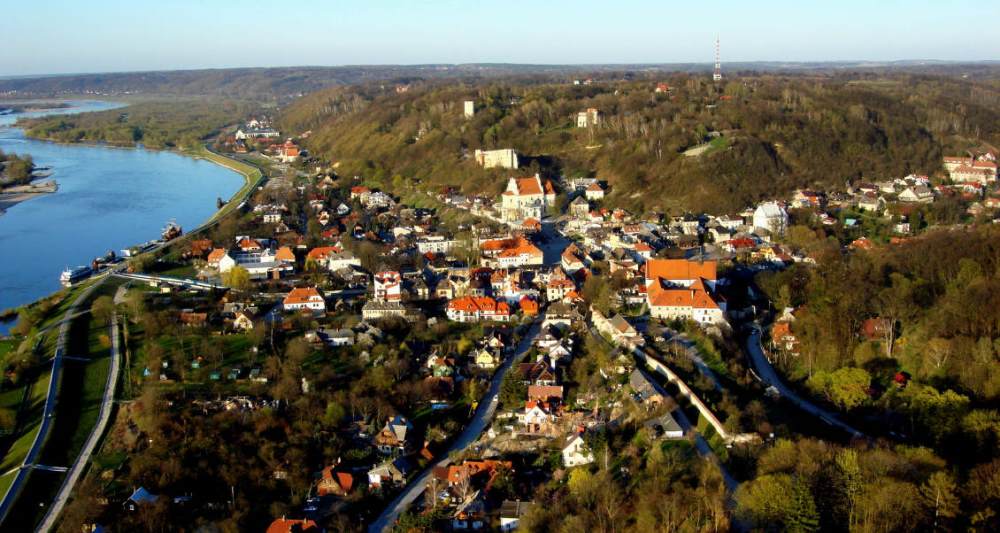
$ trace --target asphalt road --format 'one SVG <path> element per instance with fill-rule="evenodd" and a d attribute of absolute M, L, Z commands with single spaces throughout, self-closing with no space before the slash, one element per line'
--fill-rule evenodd
<path fill-rule="evenodd" d="M 843 430 L 855 438 L 867 436 L 864 433 L 843 422 L 834 414 L 804 399 L 791 389 L 782 381 L 765 355 L 761 346 L 761 330 L 755 323 L 752 327 L 752 333 L 748 335 L 745 345 L 745 350 L 761 380 L 767 385 L 775 387 L 783 397 L 795 405 L 800 409 L 818 418 L 827 424 Z"/>
<path fill-rule="evenodd" d="M 494 375 L 488 391 L 481 401 L 473 417 L 464 430 L 439 461 L 428 466 L 396 497 L 369 527 L 369 533 L 379 533 L 389 530 L 398 518 L 423 492 L 431 477 L 435 467 L 446 466 L 450 463 L 450 455 L 465 449 L 477 440 L 493 419 L 498 403 L 498 395 L 502 381 L 509 370 L 522 360 L 531 347 L 534 339 L 540 331 L 540 323 L 535 321 L 517 346 L 514 354 L 507 358 Z"/>

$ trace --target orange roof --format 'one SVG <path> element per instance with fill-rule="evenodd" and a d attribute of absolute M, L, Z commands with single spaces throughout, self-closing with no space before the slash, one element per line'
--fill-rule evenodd
<path fill-rule="evenodd" d="M 287 519 L 283 517 L 273 521 L 267 529 L 265 533 L 291 533 L 296 526 L 300 528 L 296 531 L 307 533 L 314 531 L 320 531 L 317 525 L 314 521 L 306 519 Z"/>
<path fill-rule="evenodd" d="M 595 182 L 588 186 L 586 190 L 588 191 L 595 192 L 603 192 L 603 190 L 599 184 Z"/>
<path fill-rule="evenodd" d="M 504 249 L 499 256 L 504 257 L 512 257 L 524 254 L 533 255 L 533 256 L 542 255 L 542 251 L 524 238 L 519 238 L 514 241 L 513 245 Z"/>
<path fill-rule="evenodd" d="M 303 288 L 295 288 L 287 295 L 283 301 L 284 305 L 308 303 L 317 299 L 322 300 L 322 296 L 315 287 L 305 287 Z"/>
<path fill-rule="evenodd" d="M 222 248 L 216 248 L 211 251 L 208 256 L 207 261 L 210 263 L 216 263 L 220 261 L 227 254 L 227 250 Z"/>
<path fill-rule="evenodd" d="M 466 296 L 451 300 L 448 304 L 448 309 L 470 313 L 509 314 L 509 306 L 504 302 L 498 302 L 492 298 L 488 297 L 478 297 Z"/>
<path fill-rule="evenodd" d="M 534 315 L 538 313 L 539 307 L 538 303 L 525 295 L 519 302 L 522 311 L 527 315 Z"/>
<path fill-rule="evenodd" d="M 713 281 L 717 279 L 717 262 L 713 260 L 700 262 L 683 259 L 651 259 L 645 262 L 645 274 L 647 280 L 663 279 L 670 280 L 686 280 L 705 279 Z"/>
<path fill-rule="evenodd" d="M 520 178 L 514 178 L 518 195 L 541 195 L 543 192 L 540 186 L 540 181 L 535 175 L 530 177 Z"/>
<path fill-rule="evenodd" d="M 295 262 L 295 257 L 294 252 L 287 246 L 283 246 L 277 251 L 275 255 L 275 259 L 281 261 L 286 261 Z"/>
<path fill-rule="evenodd" d="M 667 289 L 659 288 L 659 283 L 654 283 L 648 295 L 651 307 L 688 307 L 702 309 L 719 309 L 718 305 L 698 281 L 691 288 L 675 289 Z"/>
<path fill-rule="evenodd" d="M 238 242 L 238 247 L 245 250 L 254 248 L 258 249 L 262 248 L 261 244 L 257 240 L 248 238 L 243 238 Z"/>
<path fill-rule="evenodd" d="M 332 246 L 322 246 L 320 247 L 316 247 L 309 251 L 306 257 L 308 261 L 308 259 L 319 261 L 326 259 L 330 254 L 334 253 L 339 252 L 339 248 Z"/>

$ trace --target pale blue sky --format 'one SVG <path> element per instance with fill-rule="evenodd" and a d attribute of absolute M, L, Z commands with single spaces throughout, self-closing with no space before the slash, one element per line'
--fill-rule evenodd
<path fill-rule="evenodd" d="M 900 59 L 979 60 L 1000 58 L 1000 32 L 991 29 L 1000 18 L 1000 1 L 865 0 L 820 1 L 812 0 L 673 1 L 511 0 L 501 2 L 445 0 L 353 0 L 304 1 L 284 0 L 4 0 L 0 13 L 3 30 L 0 75 L 261 66 L 499 62 L 526 63 L 659 63 L 712 61 L 714 36 L 721 35 L 723 61 L 895 60 Z"/>

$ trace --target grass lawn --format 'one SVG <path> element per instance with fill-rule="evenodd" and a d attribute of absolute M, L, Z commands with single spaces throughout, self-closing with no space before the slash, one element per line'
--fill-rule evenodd
<path fill-rule="evenodd" d="M 66 475 L 65 473 L 52 472 L 43 470 L 33 470 L 29 475 L 17 500 L 11 508 L 4 525 L 4 529 L 8 531 L 32 531 L 43 518 L 46 511 L 54 498 Z"/>
<path fill-rule="evenodd" d="M 17 472 L 10 472 L 10 473 L 0 476 L 0 495 L 6 494 L 6 493 L 13 481 L 16 476 Z"/>
<path fill-rule="evenodd" d="M 18 416 L 21 427 L 17 433 L 6 438 L 1 445 L 4 455 L 0 463 L 0 475 L 12 469 L 21 465 L 31 446 L 38 431 L 43 410 L 51 373 L 50 369 L 42 373 L 35 381 L 30 384 L 30 395 Z M 15 389 L 19 395 L 23 395 L 23 388 Z"/>

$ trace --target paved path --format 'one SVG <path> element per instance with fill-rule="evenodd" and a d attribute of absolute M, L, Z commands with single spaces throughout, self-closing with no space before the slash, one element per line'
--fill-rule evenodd
<path fill-rule="evenodd" d="M 5 520 L 30 472 L 37 461 L 42 448 L 47 440 L 54 416 L 61 382 L 61 375 L 63 362 L 70 326 L 72 322 L 71 318 L 75 315 L 77 307 L 88 298 L 95 288 L 104 282 L 102 278 L 80 293 L 66 312 L 60 325 L 57 343 L 52 363 L 51 375 L 39 430 L 15 478 L 0 502 L 0 526 Z"/>
<path fill-rule="evenodd" d="M 761 380 L 767 385 L 775 387 L 783 397 L 791 402 L 800 409 L 818 418 L 827 424 L 841 429 L 856 438 L 866 436 L 864 433 L 843 422 L 834 414 L 804 399 L 791 389 L 781 380 L 765 355 L 760 343 L 761 333 L 759 326 L 754 324 L 745 344 L 745 350 Z"/>
<path fill-rule="evenodd" d="M 117 315 L 113 315 L 110 330 L 112 343 L 111 350 L 111 362 L 105 387 L 105 391 L 99 413 L 99 417 L 75 462 L 70 468 L 69 472 L 37 531 L 46 532 L 53 530 L 60 513 L 67 502 L 75 485 L 86 469 L 92 455 L 104 433 L 109 421 L 114 401 L 121 357 L 120 351 Z"/>
<path fill-rule="evenodd" d="M 531 347 L 534 339 L 540 331 L 540 324 L 536 321 L 517 346 L 514 354 L 507 358 L 495 374 L 489 389 L 479 405 L 472 419 L 461 434 L 439 461 L 430 465 L 406 487 L 402 493 L 396 497 L 369 527 L 369 533 L 379 533 L 389 530 L 399 517 L 423 492 L 431 477 L 435 467 L 446 466 L 450 463 L 450 454 L 463 450 L 476 441 L 493 419 L 498 403 L 498 395 L 502 381 L 507 372 L 523 359 Z"/>

